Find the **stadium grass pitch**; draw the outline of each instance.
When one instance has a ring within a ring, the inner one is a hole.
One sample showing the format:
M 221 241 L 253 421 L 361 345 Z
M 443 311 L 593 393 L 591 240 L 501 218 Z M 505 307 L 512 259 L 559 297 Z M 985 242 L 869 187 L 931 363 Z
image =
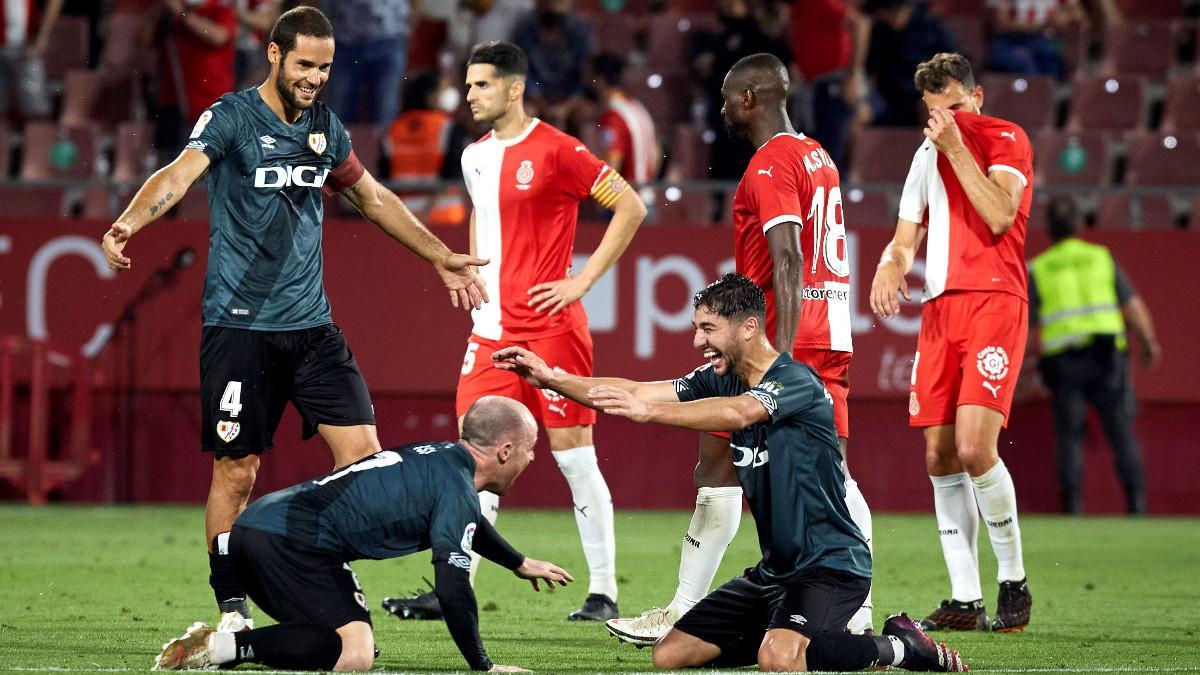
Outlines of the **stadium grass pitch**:
M 216 621 L 202 538 L 202 510 L 197 507 L 0 507 L 0 672 L 123 672 L 148 670 L 161 645 L 196 620 Z M 1200 672 L 1200 521 L 1194 519 L 1021 517 L 1027 569 L 1034 598 L 1033 624 L 1026 632 L 1008 634 L 964 633 L 937 634 L 962 651 L 972 670 L 999 672 L 1134 672 L 1171 673 Z M 498 527 L 523 553 L 562 564 L 578 577 L 575 586 L 539 594 L 506 571 L 485 562 L 477 581 L 483 639 L 494 661 L 544 672 L 651 671 L 650 650 L 617 643 L 598 623 L 566 622 L 566 615 L 580 605 L 586 593 L 586 571 L 571 512 L 501 510 Z M 466 667 L 441 622 L 401 622 L 378 609 L 381 598 L 423 589 L 422 576 L 432 578 L 428 552 L 397 561 L 360 561 L 354 565 L 370 601 L 380 653 L 375 670 L 393 672 L 461 671 Z M 948 588 L 932 515 L 875 515 L 876 564 L 875 615 L 877 629 L 888 614 L 904 610 L 921 617 L 945 597 Z M 619 602 L 625 616 L 669 601 L 675 586 L 680 543 L 690 515 L 682 512 L 617 511 Z M 718 575 L 718 582 L 734 576 L 759 557 L 753 524 L 747 515 Z M 995 605 L 994 563 L 985 534 L 981 536 L 985 599 L 989 612 Z

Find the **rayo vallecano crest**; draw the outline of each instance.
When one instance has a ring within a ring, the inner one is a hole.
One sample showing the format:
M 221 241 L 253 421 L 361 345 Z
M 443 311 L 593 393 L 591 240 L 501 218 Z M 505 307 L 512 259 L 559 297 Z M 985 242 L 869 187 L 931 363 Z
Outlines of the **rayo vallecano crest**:
M 327 140 L 323 132 L 322 132 L 308 134 L 308 145 L 317 155 L 322 155 L 327 146 Z
M 219 420 L 216 426 L 217 436 L 227 444 L 233 441 L 240 434 L 240 425 L 237 421 Z

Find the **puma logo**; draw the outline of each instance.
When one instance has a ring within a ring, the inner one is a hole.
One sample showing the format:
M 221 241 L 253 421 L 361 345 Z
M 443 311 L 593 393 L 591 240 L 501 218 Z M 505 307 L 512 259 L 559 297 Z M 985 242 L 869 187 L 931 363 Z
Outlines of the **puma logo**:
M 1016 141 L 1015 132 L 1013 131 L 1003 131 L 998 134 L 1002 137 L 1010 138 L 1009 139 L 1014 142 Z
M 766 175 L 769 177 L 773 178 L 772 172 L 773 170 L 773 165 L 771 165 L 766 169 L 758 169 L 757 172 L 758 175 Z
M 981 382 L 982 386 L 987 389 L 991 392 L 994 398 L 998 398 L 998 393 L 1003 385 L 993 385 L 988 382 Z

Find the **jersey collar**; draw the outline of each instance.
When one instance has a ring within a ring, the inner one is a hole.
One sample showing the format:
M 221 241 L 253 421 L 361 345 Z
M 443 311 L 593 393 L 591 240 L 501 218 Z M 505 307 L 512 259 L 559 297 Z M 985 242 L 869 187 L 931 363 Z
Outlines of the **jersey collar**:
M 799 140 L 803 140 L 807 137 L 801 132 L 798 132 L 794 134 L 786 132 L 780 132 L 771 137 L 769 140 L 757 149 L 760 149 L 771 142 L 773 140 L 780 137 L 790 137 L 795 138 Z
M 525 140 L 534 129 L 540 122 L 540 118 L 532 117 L 530 123 L 522 133 L 511 139 L 502 140 L 497 138 L 493 131 L 492 139 L 502 147 L 511 147 Z

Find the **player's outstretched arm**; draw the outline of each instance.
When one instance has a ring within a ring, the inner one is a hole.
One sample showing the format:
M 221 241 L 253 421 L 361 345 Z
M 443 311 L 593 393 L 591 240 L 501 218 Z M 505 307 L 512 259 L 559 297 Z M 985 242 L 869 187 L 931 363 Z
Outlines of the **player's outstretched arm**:
M 900 309 L 898 294 L 909 300 L 910 296 L 905 276 L 911 268 L 919 245 L 924 235 L 925 229 L 915 222 L 899 218 L 894 238 L 885 247 L 875 273 L 870 292 L 870 302 L 872 310 L 883 318 L 889 318 L 899 313 Z
M 211 160 L 202 152 L 186 148 L 175 160 L 150 176 L 134 196 L 125 210 L 112 225 L 102 238 L 102 246 L 109 268 L 118 271 L 129 269 L 132 261 L 122 253 L 128 240 L 145 226 L 163 215 L 180 200 L 192 184 L 202 176 L 209 166 Z
M 552 563 L 526 557 L 521 566 L 514 570 L 514 574 L 520 578 L 530 581 L 535 591 L 540 591 L 539 581 L 544 581 L 548 589 L 553 589 L 556 585 L 565 586 L 575 579 L 565 570 Z
M 360 179 L 342 192 L 365 217 L 394 239 L 434 266 L 436 271 L 449 292 L 452 306 L 478 310 L 488 299 L 487 289 L 483 280 L 476 271 L 476 267 L 488 264 L 488 260 L 464 254 L 454 253 L 416 217 L 396 195 L 376 181 L 369 172 L 364 171 Z
M 685 402 L 651 401 L 640 400 L 628 392 L 615 387 L 598 386 L 588 391 L 589 405 L 606 413 L 623 417 L 639 423 L 653 422 L 698 431 L 735 431 L 768 420 L 769 416 L 765 407 L 751 396 L 714 397 Z
M 641 400 L 648 401 L 679 401 L 673 382 L 668 381 L 652 382 L 641 382 L 620 378 L 602 378 L 577 376 L 550 368 L 538 355 L 526 349 L 518 347 L 508 347 L 492 353 L 495 368 L 515 373 L 532 386 L 555 391 L 579 403 L 595 408 L 587 393 L 594 387 L 605 386 L 620 389 Z
M 598 247 L 578 275 L 535 285 L 528 290 L 529 303 L 537 312 L 547 312 L 552 316 L 584 296 L 587 292 L 613 265 L 628 246 L 647 213 L 646 207 L 639 196 L 614 172 L 615 177 L 622 189 L 609 204 L 597 197 L 597 201 L 614 211 L 613 216 Z M 614 183 L 611 178 L 606 184 Z

